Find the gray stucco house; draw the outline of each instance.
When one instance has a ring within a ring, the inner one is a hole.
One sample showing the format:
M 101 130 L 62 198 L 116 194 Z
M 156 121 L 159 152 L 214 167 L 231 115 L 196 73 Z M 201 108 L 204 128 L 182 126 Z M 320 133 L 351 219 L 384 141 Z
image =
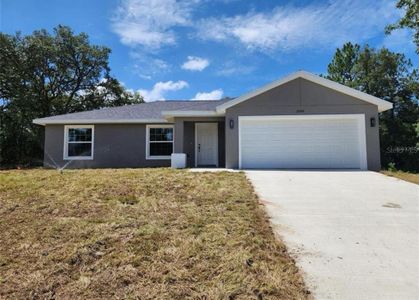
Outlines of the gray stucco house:
M 380 158 L 378 113 L 393 108 L 391 103 L 304 71 L 300 71 L 232 100 L 200 101 L 160 101 L 35 119 L 33 123 L 45 126 L 44 165 L 51 166 L 81 168 L 170 166 L 171 153 L 186 153 L 188 167 L 209 166 L 232 168 L 312 168 L 359 169 L 380 170 Z

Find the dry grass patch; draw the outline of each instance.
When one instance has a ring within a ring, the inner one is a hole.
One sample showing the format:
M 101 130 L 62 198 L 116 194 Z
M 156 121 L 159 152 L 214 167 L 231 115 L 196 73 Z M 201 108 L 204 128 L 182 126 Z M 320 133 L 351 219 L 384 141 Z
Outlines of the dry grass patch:
M 275 239 L 264 212 L 244 175 L 240 173 L 196 173 L 166 169 L 88 170 L 66 170 L 68 171 L 41 170 L 0 171 L 0 298 L 14 298 L 51 299 L 55 298 L 80 299 L 130 298 L 135 299 L 305 299 L 308 295 L 301 276 L 283 244 Z
M 398 178 L 412 183 L 419 184 L 419 174 L 415 173 L 411 173 L 400 171 L 382 171 L 381 173 L 385 174 L 385 175 Z

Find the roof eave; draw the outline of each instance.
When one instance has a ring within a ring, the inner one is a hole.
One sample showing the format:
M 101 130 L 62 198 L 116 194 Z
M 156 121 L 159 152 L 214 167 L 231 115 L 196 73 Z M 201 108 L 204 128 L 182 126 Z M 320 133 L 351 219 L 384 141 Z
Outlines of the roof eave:
M 388 110 L 393 109 L 393 104 L 389 102 L 388 103 L 390 104 L 386 105 L 378 105 L 378 112 L 383 112 Z
M 167 119 L 116 119 L 112 120 L 106 119 L 64 119 L 56 120 L 38 119 L 34 119 L 33 122 L 35 124 L 44 126 L 48 125 L 52 125 L 75 124 L 130 124 L 134 124 L 155 123 L 168 123 Z
M 176 110 L 178 111 L 162 111 L 162 115 L 166 118 L 181 117 L 219 117 L 224 116 L 224 113 L 213 110 L 209 111 L 182 111 Z

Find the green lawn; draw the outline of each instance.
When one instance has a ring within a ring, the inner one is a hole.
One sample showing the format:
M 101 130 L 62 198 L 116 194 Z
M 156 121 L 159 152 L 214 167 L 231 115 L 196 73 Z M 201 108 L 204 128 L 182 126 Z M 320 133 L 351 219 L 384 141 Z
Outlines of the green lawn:
M 382 173 L 388 176 L 394 177 L 410 182 L 417 184 L 419 184 L 419 174 L 415 173 L 411 173 L 400 171 L 383 171 L 380 173 Z
M 102 299 L 117 298 L 140 299 L 305 299 L 308 294 L 301 275 L 283 244 L 275 238 L 264 211 L 243 173 L 195 173 L 168 169 L 80 170 L 66 170 L 62 173 L 54 170 L 36 170 L 0 171 L 0 298 L 19 299 L 77 299 Z

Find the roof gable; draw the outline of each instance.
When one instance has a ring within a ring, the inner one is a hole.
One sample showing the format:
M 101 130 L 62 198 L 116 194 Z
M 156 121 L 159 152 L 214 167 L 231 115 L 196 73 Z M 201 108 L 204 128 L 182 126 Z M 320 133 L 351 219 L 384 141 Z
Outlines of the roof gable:
M 373 96 L 327 79 L 305 71 L 298 71 L 283 78 L 279 80 L 273 82 L 230 101 L 222 104 L 217 107 L 217 112 L 224 113 L 226 109 L 259 95 L 265 92 L 289 82 L 298 78 L 302 78 L 320 85 L 334 90 L 361 100 L 378 106 L 378 111 L 380 112 L 385 111 L 393 107 L 392 103 Z

